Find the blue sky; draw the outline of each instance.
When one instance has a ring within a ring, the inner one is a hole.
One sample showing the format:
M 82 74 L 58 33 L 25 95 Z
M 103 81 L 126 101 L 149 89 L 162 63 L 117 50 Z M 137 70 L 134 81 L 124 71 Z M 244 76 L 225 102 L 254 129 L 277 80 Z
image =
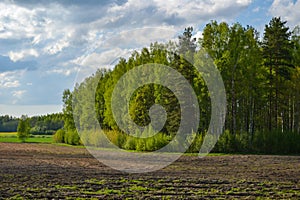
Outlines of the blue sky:
M 19 117 L 21 114 L 38 115 L 60 111 L 62 107 L 61 98 L 63 90 L 67 88 L 73 88 L 74 84 L 95 71 L 99 67 L 112 67 L 116 58 L 125 57 L 134 50 L 148 45 L 154 41 L 166 41 L 175 37 L 187 26 L 194 26 L 197 37 L 201 35 L 202 28 L 211 20 L 224 21 L 230 23 L 239 22 L 245 26 L 249 24 L 253 26 L 262 33 L 265 26 L 273 16 L 279 16 L 288 21 L 288 25 L 292 28 L 300 23 L 300 2 L 289 0 L 189 0 L 185 1 L 179 0 L 105 0 L 99 1 L 93 0 L 81 1 L 77 0 L 53 1 L 36 1 L 6 0 L 0 2 L 0 115 L 7 114 Z

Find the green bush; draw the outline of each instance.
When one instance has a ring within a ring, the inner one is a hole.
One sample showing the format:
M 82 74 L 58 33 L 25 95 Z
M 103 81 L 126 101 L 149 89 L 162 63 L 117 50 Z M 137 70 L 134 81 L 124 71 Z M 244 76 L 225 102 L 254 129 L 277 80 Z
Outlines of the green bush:
M 102 131 L 91 131 L 89 134 L 89 141 L 91 146 L 98 147 L 109 147 L 107 141 L 108 140 L 104 132 Z
M 89 136 L 91 133 L 91 131 L 83 131 L 82 133 L 81 131 L 80 137 L 82 144 L 89 146 L 91 146 L 90 136 Z
M 188 150 L 186 151 L 189 153 L 195 153 L 199 152 L 200 149 L 202 145 L 203 141 L 203 134 L 195 133 L 194 132 L 192 138 L 189 139 L 193 141 L 188 141 L 192 143 L 191 144 Z
M 163 133 L 159 133 L 154 136 L 155 144 L 155 150 L 156 150 L 160 149 L 169 144 L 170 140 L 171 140 L 170 136 L 167 135 Z
M 282 132 L 281 130 L 268 132 L 269 131 L 261 132 L 256 132 L 252 135 L 245 132 L 240 133 L 238 132 L 234 135 L 227 130 L 220 136 L 212 152 L 223 153 L 252 153 L 275 154 L 299 154 L 300 150 L 300 134 L 292 132 Z M 153 136 L 152 130 L 145 130 L 138 136 L 142 136 L 146 138 L 137 138 L 118 131 L 87 131 L 82 133 L 80 138 L 76 131 L 65 131 L 61 129 L 54 134 L 54 142 L 64 142 L 73 145 L 78 145 L 82 141 L 85 145 L 97 147 L 110 147 L 111 143 L 126 150 L 149 151 L 155 151 L 164 147 L 172 140 L 172 137 L 164 133 L 158 133 Z M 209 150 L 216 138 L 212 135 L 208 135 L 205 138 L 205 134 L 194 133 L 191 137 L 187 138 L 188 143 L 192 143 L 186 152 L 194 153 L 199 152 L 200 148 Z M 182 147 L 185 143 L 179 137 L 175 137 L 168 149 L 164 150 L 171 152 L 175 152 L 180 151 Z M 203 145 L 204 137 L 206 142 Z
M 54 141 L 54 142 L 59 143 L 63 143 L 64 141 L 65 135 L 65 131 L 63 129 L 59 129 L 58 132 L 57 130 L 53 137 Z
M 242 133 L 238 133 L 235 135 L 231 134 L 227 129 L 220 137 L 214 149 L 214 152 L 229 153 L 251 153 L 274 154 L 299 154 L 300 150 L 300 134 L 293 132 L 282 132 L 281 130 L 256 132 L 252 135 L 244 132 Z
M 69 130 L 67 131 L 66 131 L 64 139 L 64 142 L 67 144 L 74 145 L 78 145 L 82 142 L 80 142 L 80 138 L 76 130 Z
M 129 150 L 136 150 L 137 146 L 136 148 L 136 138 L 132 137 L 133 136 L 128 136 L 125 143 L 124 148 L 124 149 Z
M 278 154 L 299 154 L 300 152 L 300 134 L 293 132 L 283 132 L 280 130 L 276 130 L 278 131 L 264 132 L 257 132 L 254 134 L 253 143 L 253 151 L 257 153 Z
M 146 140 L 146 151 L 154 151 L 160 148 L 157 148 L 157 144 L 156 139 L 155 137 L 150 137 L 144 140 Z
M 231 134 L 229 130 L 225 130 L 225 132 L 220 136 L 218 141 L 213 151 L 215 152 L 230 153 L 235 152 L 236 148 L 236 144 L 235 137 L 233 134 Z
M 136 150 L 139 151 L 146 151 L 147 150 L 146 147 L 146 139 L 140 138 L 136 138 L 137 142 L 136 143 Z

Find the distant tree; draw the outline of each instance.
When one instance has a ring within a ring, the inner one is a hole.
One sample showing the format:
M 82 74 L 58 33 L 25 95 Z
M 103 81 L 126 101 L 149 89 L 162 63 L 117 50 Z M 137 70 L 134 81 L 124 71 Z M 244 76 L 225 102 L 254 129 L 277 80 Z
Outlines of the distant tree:
M 17 130 L 17 135 L 18 139 L 22 141 L 23 142 L 27 141 L 26 140 L 29 136 L 30 126 L 28 118 L 26 118 L 22 117 L 19 122 Z
M 193 34 L 193 27 L 187 27 L 186 29 L 185 27 L 184 33 L 180 36 L 179 37 L 179 52 L 180 54 L 184 54 L 188 52 L 190 52 L 194 53 L 196 49 L 197 45 L 196 44 L 196 38 L 192 38 Z
M 6 115 L 4 116 L 0 116 L 0 132 L 16 132 L 17 130 L 17 128 L 19 120 L 20 119 L 12 117 L 10 116 Z
M 73 115 L 72 98 L 72 92 L 68 89 L 63 92 L 63 101 L 64 105 L 63 110 L 64 128 L 67 130 L 75 130 L 75 124 L 73 119 Z

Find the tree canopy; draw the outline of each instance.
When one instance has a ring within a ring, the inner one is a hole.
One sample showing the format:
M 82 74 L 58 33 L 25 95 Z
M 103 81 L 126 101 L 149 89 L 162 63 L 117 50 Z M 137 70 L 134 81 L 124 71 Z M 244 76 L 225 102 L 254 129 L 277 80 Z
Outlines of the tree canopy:
M 120 59 L 119 63 L 111 70 L 99 69 L 93 76 L 89 77 L 82 83 L 76 86 L 74 91 L 66 90 L 63 95 L 65 131 L 77 135 L 73 119 L 75 117 L 81 129 L 91 129 L 87 125 L 93 119 L 88 111 L 95 109 L 98 122 L 103 130 L 117 132 L 117 142 L 120 147 L 133 149 L 137 148 L 132 139 L 122 133 L 115 120 L 111 107 L 113 90 L 120 78 L 130 70 L 138 66 L 149 63 L 162 64 L 172 67 L 186 78 L 196 94 L 201 115 L 198 130 L 190 130 L 196 134 L 197 144 L 201 142 L 207 131 L 210 122 L 211 112 L 210 94 L 202 76 L 186 58 L 196 63 L 204 62 L 199 56 L 200 52 L 205 50 L 221 73 L 226 90 L 227 104 L 227 114 L 224 130 L 226 130 L 215 147 L 215 151 L 230 151 L 287 152 L 300 152 L 300 145 L 295 145 L 294 140 L 299 141 L 300 128 L 300 100 L 299 96 L 300 68 L 300 31 L 297 27 L 292 31 L 286 26 L 286 22 L 275 16 L 265 28 L 262 41 L 258 33 L 252 26 L 243 27 L 240 23 L 236 23 L 230 26 L 225 22 L 212 21 L 206 25 L 203 31 L 203 36 L 200 40 L 193 39 L 193 28 L 189 27 L 184 30 L 183 34 L 178 37 L 179 41 L 174 51 L 174 45 L 154 43 L 149 47 L 133 53 L 129 59 Z M 150 123 L 149 110 L 153 104 L 159 104 L 166 110 L 167 118 L 160 136 L 166 142 L 171 139 L 179 128 L 181 111 L 179 101 L 168 88 L 155 84 L 146 84 L 135 91 L 130 98 L 129 116 L 137 124 L 143 126 Z M 72 101 L 83 101 L 83 107 L 72 110 Z M 183 92 L 185 88 L 178 82 L 178 90 Z M 194 108 L 192 104 L 186 107 L 192 113 Z M 122 91 L 118 95 L 126 97 L 126 92 Z M 95 96 L 91 95 L 88 91 L 96 91 Z M 294 145 L 292 149 L 285 147 Z

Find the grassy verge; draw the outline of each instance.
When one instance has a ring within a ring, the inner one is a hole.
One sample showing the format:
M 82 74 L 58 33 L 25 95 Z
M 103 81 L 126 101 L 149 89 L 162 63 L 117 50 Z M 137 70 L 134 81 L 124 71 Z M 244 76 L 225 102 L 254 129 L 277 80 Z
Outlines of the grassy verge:
M 27 143 L 53 143 L 53 140 L 52 135 L 36 135 L 32 136 L 27 139 L 26 140 Z M 21 142 L 17 137 L 17 133 L 15 132 L 0 132 L 0 142 L 16 143 L 20 143 Z

